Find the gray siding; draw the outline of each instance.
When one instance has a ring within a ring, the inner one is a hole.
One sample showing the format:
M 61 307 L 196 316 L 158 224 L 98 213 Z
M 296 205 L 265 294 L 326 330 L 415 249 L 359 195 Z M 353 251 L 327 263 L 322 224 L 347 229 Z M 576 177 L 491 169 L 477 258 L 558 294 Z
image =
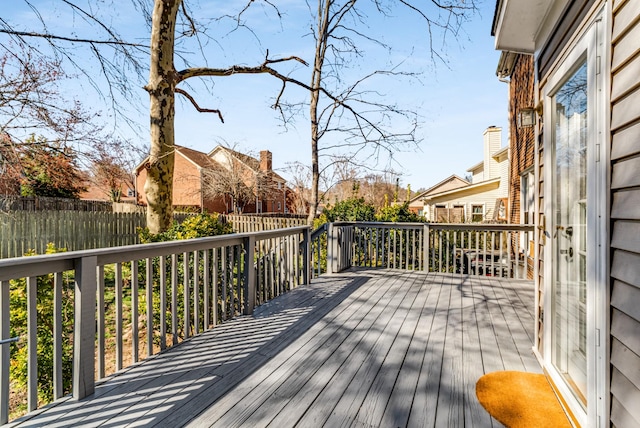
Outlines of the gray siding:
M 640 172 L 640 80 L 640 2 L 633 0 L 618 0 L 613 4 L 611 114 L 611 181 L 612 203 L 611 212 L 612 224 L 611 247 L 612 262 L 611 270 L 611 424 L 617 427 L 640 427 L 640 338 Z

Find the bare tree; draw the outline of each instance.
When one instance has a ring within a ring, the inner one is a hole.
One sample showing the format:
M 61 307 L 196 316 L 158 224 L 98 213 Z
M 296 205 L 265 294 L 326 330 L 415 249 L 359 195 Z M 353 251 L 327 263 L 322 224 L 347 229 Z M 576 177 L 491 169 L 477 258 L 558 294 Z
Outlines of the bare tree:
M 0 158 L 0 168 L 6 173 L 20 174 L 20 162 L 11 161 L 16 157 L 23 146 L 28 144 L 59 151 L 63 154 L 73 150 L 76 156 L 81 156 L 92 148 L 100 129 L 93 122 L 97 113 L 90 112 L 78 101 L 62 94 L 58 88 L 59 83 L 69 79 L 60 68 L 60 62 L 35 57 L 32 50 L 19 43 L 11 43 L 8 50 L 0 53 L 0 137 L 0 148 L 3 154 Z M 37 134 L 39 138 L 32 138 Z
M 9 36 L 17 43 L 28 47 L 28 52 L 42 52 L 37 45 L 27 42 L 34 39 L 44 41 L 55 57 L 67 60 L 98 89 L 103 93 L 96 77 L 80 64 L 74 54 L 74 46 L 81 45 L 88 46 L 98 64 L 106 85 L 106 98 L 114 101 L 118 92 L 126 98 L 131 95 L 132 87 L 125 69 L 131 69 L 140 77 L 144 69 L 142 58 L 149 58 L 149 78 L 145 87 L 150 99 L 150 146 L 145 189 L 148 203 L 147 223 L 151 233 L 157 233 L 167 228 L 172 222 L 172 186 L 174 166 L 175 136 L 174 130 L 176 93 L 185 97 L 197 111 L 216 114 L 223 121 L 221 110 L 201 107 L 191 93 L 179 85 L 191 78 L 218 77 L 240 74 L 269 74 L 285 82 L 297 83 L 274 69 L 272 65 L 293 61 L 306 64 L 302 59 L 294 56 L 283 58 L 271 58 L 267 52 L 262 63 L 252 66 L 237 65 L 221 68 L 187 66 L 181 70 L 176 67 L 176 41 L 195 36 L 201 50 L 202 42 L 198 36 L 208 25 L 199 25 L 184 0 L 154 0 L 152 9 L 145 0 L 131 0 L 148 21 L 150 30 L 150 46 L 128 42 L 105 20 L 101 20 L 91 8 L 83 8 L 80 3 L 69 0 L 61 0 L 78 18 L 97 30 L 103 37 L 83 38 L 70 35 L 50 33 L 43 15 L 28 1 L 29 7 L 34 9 L 42 25 L 43 31 L 28 31 L 19 29 L 4 18 L 0 18 L 0 32 Z M 255 0 L 247 0 L 237 17 L 238 28 L 242 25 L 240 17 Z M 264 1 L 269 5 L 279 14 L 272 2 Z M 116 53 L 110 56 L 103 48 Z
M 89 155 L 90 162 L 89 171 L 91 184 L 102 191 L 113 202 L 121 202 L 123 189 L 135 189 L 135 179 L 132 171 L 137 162 L 142 156 L 133 145 L 128 142 L 116 139 L 110 139 L 97 143 L 93 150 Z
M 288 192 L 288 201 L 293 213 L 296 214 L 303 214 L 308 215 L 310 194 L 311 174 L 309 166 L 301 162 L 294 162 L 287 164 L 286 171 L 290 178 L 289 182 L 290 192 Z
M 310 127 L 312 179 L 309 221 L 311 225 L 317 207 L 320 176 L 327 166 L 320 167 L 320 153 L 333 154 L 338 147 L 344 151 L 343 158 L 356 158 L 364 153 L 367 159 L 377 159 L 381 152 L 391 154 L 402 146 L 416 143 L 417 115 L 396 105 L 379 100 L 379 92 L 366 89 L 369 81 L 385 76 L 403 77 L 412 76 L 414 72 L 403 72 L 397 67 L 381 70 L 374 70 L 350 82 L 344 82 L 345 68 L 351 59 L 361 57 L 363 44 L 373 44 L 390 49 L 367 24 L 367 14 L 361 9 L 361 5 L 368 5 L 382 15 L 390 14 L 393 7 L 407 8 L 422 18 L 425 24 L 432 58 L 442 58 L 434 43 L 434 37 L 439 34 L 456 36 L 460 26 L 476 8 L 473 0 L 457 0 L 418 2 L 406 0 L 373 0 L 368 2 L 352 0 L 306 0 L 315 22 L 311 30 L 315 41 L 315 56 L 311 74 L 310 93 Z M 340 142 L 321 145 L 321 140 L 331 134 L 341 133 Z M 326 90 L 329 84 L 337 88 L 333 91 Z M 400 128 L 397 123 L 405 123 Z
M 4 18 L 0 18 L 0 32 L 9 35 L 15 42 L 29 47 L 31 52 L 44 52 L 37 46 L 29 45 L 28 41 L 35 39 L 42 41 L 53 53 L 54 58 L 70 63 L 97 88 L 101 87 L 94 76 L 80 64 L 73 48 L 81 44 L 88 47 L 106 83 L 105 98 L 114 100 L 118 92 L 126 98 L 132 96 L 134 86 L 129 79 L 129 69 L 139 78 L 147 68 L 142 65 L 149 59 L 148 80 L 145 88 L 150 98 L 150 149 L 145 192 L 148 200 L 147 223 L 152 233 L 163 231 L 171 224 L 175 141 L 175 96 L 180 93 L 197 111 L 214 114 L 222 121 L 223 115 L 219 109 L 201 107 L 186 85 L 187 80 L 208 77 L 220 77 L 241 74 L 268 74 L 282 81 L 282 88 L 273 105 L 284 111 L 281 99 L 287 84 L 296 85 L 311 94 L 310 105 L 312 160 L 312 178 L 310 216 L 314 215 L 317 207 L 319 178 L 322 171 L 319 164 L 319 150 L 329 153 L 335 148 L 329 144 L 321 147 L 319 143 L 322 138 L 336 132 L 347 135 L 339 147 L 348 149 L 350 156 L 356 156 L 365 147 L 374 149 L 369 156 L 375 157 L 381 151 L 391 152 L 400 145 L 415 142 L 416 119 L 414 114 L 395 106 L 374 101 L 376 93 L 366 89 L 365 83 L 380 76 L 400 76 L 409 74 L 394 68 L 373 71 L 350 83 L 342 83 L 340 73 L 348 58 L 360 56 L 358 41 L 385 45 L 366 33 L 366 16 L 356 7 L 356 1 L 318 0 L 317 9 L 313 7 L 316 23 L 312 30 L 316 43 L 315 55 L 310 84 L 306 84 L 278 71 L 275 67 L 285 63 L 307 64 L 297 56 L 271 58 L 267 49 L 262 62 L 253 66 L 237 65 L 222 68 L 193 66 L 177 54 L 176 45 L 190 38 L 196 41 L 196 51 L 201 51 L 206 30 L 218 21 L 199 21 L 185 0 L 154 0 L 152 7 L 146 0 L 131 0 L 149 23 L 150 46 L 124 40 L 107 20 L 101 20 L 91 3 L 86 8 L 71 0 L 61 0 L 73 13 L 75 17 L 97 31 L 95 37 L 76 37 L 73 32 L 66 34 L 51 34 L 43 14 L 35 13 L 41 21 L 42 32 L 19 30 Z M 437 28 L 454 33 L 469 11 L 474 9 L 473 0 L 448 0 L 444 2 L 411 3 L 407 0 L 361 0 L 357 5 L 370 3 L 380 13 L 388 13 L 390 6 L 406 7 L 420 15 L 427 25 L 432 55 L 440 56 L 433 47 L 431 35 Z M 238 28 L 244 26 L 241 17 L 256 0 L 245 0 L 244 5 L 234 18 Z M 406 129 L 398 131 L 391 125 L 403 118 L 407 123 Z M 264 3 L 280 16 L 280 11 L 268 0 Z M 29 7 L 35 8 L 31 2 L 25 0 Z M 175 66 L 180 60 L 183 67 Z
M 204 197 L 209 198 L 218 198 L 223 200 L 230 211 L 240 214 L 243 212 L 246 206 L 255 202 L 258 185 L 257 175 L 238 159 L 227 151 L 224 151 L 222 156 L 218 158 L 218 161 L 212 161 L 208 167 L 202 169 L 202 192 Z

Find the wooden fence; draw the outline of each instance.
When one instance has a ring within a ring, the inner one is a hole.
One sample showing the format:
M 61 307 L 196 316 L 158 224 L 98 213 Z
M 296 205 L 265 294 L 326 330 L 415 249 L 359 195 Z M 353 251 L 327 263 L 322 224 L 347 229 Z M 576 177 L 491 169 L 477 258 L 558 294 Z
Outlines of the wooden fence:
M 70 251 L 130 245 L 139 243 L 137 228 L 146 226 L 146 218 L 144 213 L 123 213 L 88 211 L 13 211 L 11 212 L 0 212 L 0 258 L 20 257 L 30 250 L 34 250 L 39 254 L 44 254 L 48 243 L 52 243 L 59 248 L 65 248 Z M 178 213 L 173 216 L 179 222 L 191 214 Z
M 306 217 L 296 217 L 292 216 L 282 217 L 251 215 L 219 215 L 223 220 L 232 223 L 234 232 L 241 233 L 257 232 L 291 227 L 306 226 Z
M 43 197 L 37 196 L 33 197 L 11 196 L 0 196 L 0 211 L 71 211 L 77 211 L 110 212 L 114 210 L 112 202 L 95 200 L 85 200 L 65 198 L 47 197 Z

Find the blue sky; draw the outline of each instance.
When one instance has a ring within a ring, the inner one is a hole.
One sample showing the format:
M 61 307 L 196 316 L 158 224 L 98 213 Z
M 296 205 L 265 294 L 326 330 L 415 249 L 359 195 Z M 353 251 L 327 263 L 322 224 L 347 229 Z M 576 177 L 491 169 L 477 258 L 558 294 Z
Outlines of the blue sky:
M 369 29 L 385 42 L 396 47 L 389 56 L 381 55 L 375 46 L 363 44 L 364 57 L 345 76 L 347 80 L 378 67 L 402 63 L 401 69 L 421 72 L 418 79 L 406 80 L 391 79 L 376 83 L 375 89 L 384 93 L 390 102 L 419 113 L 419 138 L 423 139 L 419 149 L 395 153 L 393 168 L 403 173 L 401 181 L 414 189 L 430 187 L 451 174 L 465 175 L 466 169 L 482 160 L 482 133 L 490 125 L 503 127 L 503 145 L 507 143 L 507 86 L 494 75 L 500 53 L 494 50 L 490 31 L 495 1 L 480 0 L 478 13 L 467 22 L 458 38 L 436 39 L 434 45 L 446 55 L 446 65 L 430 59 L 424 27 L 415 15 L 396 11 L 392 17 L 383 20 L 370 14 Z M 207 152 L 221 141 L 253 154 L 268 148 L 273 154 L 274 168 L 283 169 L 288 162 L 310 163 L 308 122 L 301 117 L 285 130 L 271 106 L 281 84 L 270 76 L 235 76 L 208 80 L 210 91 L 205 91 L 199 82 L 192 82 L 190 89 L 202 107 L 221 109 L 225 119 L 224 125 L 213 116 L 199 113 L 182 100 L 177 103 L 176 120 L 176 144 Z M 207 66 L 224 67 L 236 64 L 256 65 L 262 61 L 268 48 L 271 57 L 297 55 L 312 63 L 314 41 L 308 36 L 309 10 L 302 0 L 275 1 L 286 15 L 279 21 L 268 7 L 254 7 L 245 18 L 256 34 L 245 31 L 229 32 L 231 21 L 211 21 L 208 25 L 217 35 L 204 44 Z M 107 2 L 96 13 L 108 16 L 126 37 L 146 43 L 148 34 L 141 18 L 123 5 L 128 2 Z M 116 132 L 147 147 L 147 97 L 141 87 L 145 82 L 134 81 L 137 109 L 127 107 L 127 114 L 144 129 L 138 135 L 122 125 Z M 83 34 L 82 24 L 52 0 L 37 0 L 44 19 L 55 18 L 57 30 Z M 189 2 L 195 17 L 218 16 L 225 6 L 231 11 L 244 1 L 213 2 L 196 0 Z M 76 93 L 91 106 L 108 112 L 108 107 L 79 79 L 67 83 L 69 93 Z M 17 6 L 3 11 L 3 16 L 28 28 L 33 19 L 29 11 Z M 306 83 L 311 73 L 302 66 L 284 68 Z M 291 88 L 286 94 L 288 101 L 305 101 L 306 93 Z M 185 53 L 194 65 L 205 65 L 201 55 Z

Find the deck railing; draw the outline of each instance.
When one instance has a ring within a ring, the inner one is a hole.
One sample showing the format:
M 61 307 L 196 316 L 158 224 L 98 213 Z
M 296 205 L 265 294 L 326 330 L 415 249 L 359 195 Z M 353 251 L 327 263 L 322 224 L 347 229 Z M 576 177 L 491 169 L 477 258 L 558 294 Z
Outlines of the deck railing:
M 313 253 L 314 275 L 323 272 L 339 272 L 350 267 L 374 267 L 409 270 L 423 270 L 481 276 L 495 276 L 527 279 L 531 274 L 530 262 L 533 258 L 529 244 L 533 236 L 533 225 L 481 224 L 450 224 L 347 222 L 335 222 L 313 232 L 312 237 L 314 243 L 326 239 L 326 260 L 322 260 L 321 245 L 315 244 Z
M 2 342 L 0 357 L 0 424 L 9 421 L 10 397 L 21 393 L 10 387 L 10 364 L 13 354 L 26 354 L 26 411 L 33 411 L 44 402 L 38 395 L 39 377 L 50 379 L 51 394 L 44 401 L 56 400 L 72 392 L 75 398 L 80 399 L 92 394 L 97 380 L 170 347 L 239 314 L 250 314 L 255 307 L 294 287 L 309 282 L 309 227 L 295 227 L 264 232 L 225 235 L 214 237 L 0 260 L 0 338 Z M 19 337 L 11 337 L 11 321 L 17 310 L 26 315 L 26 325 Z M 51 336 L 52 361 L 39 361 L 51 357 L 42 354 L 41 348 L 47 336 Z
M 26 404 L 23 411 L 32 411 L 48 401 L 59 399 L 70 394 L 79 399 L 92 394 L 98 381 L 128 366 L 173 346 L 240 314 L 250 314 L 255 307 L 323 273 L 336 273 L 351 267 L 368 267 L 526 278 L 532 226 L 508 225 L 338 222 L 325 225 L 313 232 L 306 226 L 261 232 L 225 235 L 214 237 L 0 260 L 0 424 L 9 421 L 10 400 L 15 403 L 19 394 Z M 15 371 L 17 355 L 26 361 L 26 388 L 10 383 L 10 364 Z M 37 393 L 44 379 L 49 379 L 50 395 L 44 398 Z

